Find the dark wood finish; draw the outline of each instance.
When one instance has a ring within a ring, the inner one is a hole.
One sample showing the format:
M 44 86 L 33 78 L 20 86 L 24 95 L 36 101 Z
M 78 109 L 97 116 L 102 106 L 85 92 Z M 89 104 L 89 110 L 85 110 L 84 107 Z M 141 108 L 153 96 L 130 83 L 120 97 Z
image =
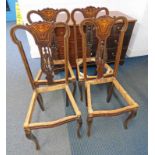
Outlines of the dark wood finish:
M 42 21 L 52 22 L 56 22 L 56 20 L 59 14 L 63 12 L 66 14 L 67 18 L 65 22 L 66 23 L 68 23 L 70 19 L 70 15 L 67 9 L 58 9 L 48 8 L 44 8 L 46 9 L 38 10 L 33 10 L 29 11 L 27 15 L 27 19 L 29 23 L 33 23 L 32 18 L 31 20 L 31 16 L 34 14 L 37 14 L 39 16 L 44 20 Z
M 121 58 L 120 62 L 124 63 L 126 53 L 127 51 L 130 40 L 134 26 L 137 20 L 125 14 L 118 11 L 109 11 L 109 15 L 113 17 L 114 16 L 118 17 L 119 16 L 123 16 L 127 18 L 128 22 L 128 26 L 127 30 L 125 34 L 123 45 L 122 54 L 121 53 Z M 114 62 L 116 54 L 116 50 L 118 41 L 118 37 L 119 35 L 117 31 L 117 27 L 119 27 L 119 23 L 118 26 L 116 25 L 115 24 L 113 29 L 117 32 L 115 33 L 113 32 L 110 36 L 108 42 L 108 46 L 107 50 L 108 56 L 108 62 Z M 74 29 L 72 20 L 70 20 L 68 24 L 69 24 L 70 28 L 70 32 L 69 45 L 69 60 L 71 64 L 72 67 L 76 67 L 75 57 L 75 50 L 74 33 Z M 82 19 L 82 17 L 81 16 L 77 16 L 77 20 L 76 18 L 78 24 L 77 25 L 77 49 L 79 58 L 81 57 L 82 59 L 82 40 L 81 35 L 79 31 L 79 23 Z M 63 46 L 62 42 L 63 42 L 61 37 L 64 33 L 64 29 L 63 27 L 59 27 L 56 32 L 58 36 L 58 41 Z M 61 49 L 57 52 L 59 53 L 59 57 L 62 58 L 64 57 L 63 53 L 63 49 Z M 112 42 L 110 41 L 113 40 Z
M 80 137 L 80 131 L 82 124 L 81 112 L 79 110 L 72 93 L 71 92 L 69 86 L 69 80 L 75 80 L 75 77 L 70 65 L 69 61 L 68 50 L 68 43 L 70 32 L 69 26 L 65 23 L 61 22 L 55 23 L 57 22 L 48 22 L 42 21 L 44 22 L 36 22 L 31 24 L 21 25 L 17 25 L 11 28 L 10 34 L 13 41 L 17 46 L 19 50 L 24 64 L 31 84 L 33 89 L 33 93 L 30 104 L 24 124 L 24 129 L 26 137 L 34 142 L 37 150 L 41 148 L 40 147 L 37 138 L 33 135 L 32 130 L 39 129 L 48 128 L 52 128 L 73 121 L 77 121 L 77 136 Z M 34 110 L 36 102 L 38 99 L 41 109 L 45 109 L 44 108 L 42 104 L 42 99 L 41 94 L 44 93 L 59 90 L 63 90 L 61 89 L 65 90 L 67 98 L 69 99 L 73 109 L 75 113 L 74 115 L 70 115 L 54 121 L 46 122 L 31 122 L 32 118 L 32 114 Z M 32 34 L 32 35 L 39 50 L 41 58 L 41 62 L 40 63 L 41 69 L 34 80 L 33 76 L 32 75 L 31 70 L 26 57 L 22 42 L 20 41 L 16 35 L 16 30 L 23 30 L 27 31 Z M 57 60 L 55 53 L 58 51 L 53 48 L 53 44 L 52 39 L 54 34 L 55 36 L 55 31 L 57 27 L 61 27 L 65 28 L 65 32 L 63 36 L 62 36 L 64 44 L 64 59 L 60 60 Z M 56 65 L 64 65 L 65 77 L 66 78 L 58 80 L 54 80 L 54 69 Z M 41 74 L 45 74 L 46 80 L 40 80 Z M 71 74 L 70 76 L 69 78 L 69 73 Z M 74 86 L 75 88 L 75 84 L 74 82 Z M 44 85 L 43 87 L 40 85 Z M 74 89 L 73 92 L 75 91 Z

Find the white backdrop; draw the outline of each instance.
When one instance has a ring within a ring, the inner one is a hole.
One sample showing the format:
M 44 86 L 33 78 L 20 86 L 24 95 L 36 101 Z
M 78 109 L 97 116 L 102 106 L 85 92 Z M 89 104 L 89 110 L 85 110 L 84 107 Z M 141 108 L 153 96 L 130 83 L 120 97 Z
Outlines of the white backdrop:
M 131 57 L 136 56 L 148 55 L 148 34 L 147 9 L 147 0 L 70 0 L 72 1 L 66 0 L 29 0 L 31 1 L 25 0 L 18 0 L 20 7 L 20 8 L 24 22 L 25 23 L 27 22 L 26 15 L 28 11 L 33 9 L 35 10 L 49 7 L 56 8 L 65 8 L 69 10 L 70 11 L 77 7 L 83 7 L 92 5 L 95 6 L 103 6 L 108 8 L 109 10 L 114 11 L 120 11 L 124 13 L 137 19 L 137 20 L 131 39 L 127 53 L 127 56 Z M 28 35 L 28 39 L 30 44 L 31 50 L 31 54 L 32 58 L 35 58 L 39 56 L 39 54 L 34 42 L 30 35 Z M 36 18 L 38 17 L 33 17 Z

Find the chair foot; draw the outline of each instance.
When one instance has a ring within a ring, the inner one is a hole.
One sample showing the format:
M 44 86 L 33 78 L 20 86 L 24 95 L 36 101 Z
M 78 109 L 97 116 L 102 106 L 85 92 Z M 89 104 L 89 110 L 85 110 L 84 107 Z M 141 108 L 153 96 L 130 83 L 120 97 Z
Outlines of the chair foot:
M 81 131 L 82 124 L 82 120 L 81 115 L 77 120 L 77 134 L 78 138 L 81 138 L 80 129 Z
M 132 111 L 124 122 L 123 124 L 125 129 L 128 129 L 128 125 L 129 121 L 131 121 L 135 116 L 136 118 L 137 112 L 138 111 Z
M 25 134 L 28 139 L 33 141 L 35 143 L 36 149 L 36 150 L 40 150 L 40 146 L 38 141 L 36 137 L 34 136 L 30 130 L 26 131 L 25 130 Z
M 113 83 L 109 86 L 107 93 L 107 97 L 106 101 L 109 103 L 111 99 L 113 91 L 114 86 Z
M 46 111 L 45 110 L 43 103 L 43 100 L 41 94 L 38 94 L 37 99 L 37 100 L 42 111 Z
M 69 101 L 68 96 L 66 91 L 66 107 L 70 106 L 69 105 Z
M 78 81 L 78 85 L 80 93 L 80 100 L 83 101 L 83 97 L 82 88 L 82 82 Z
M 91 134 L 92 125 L 93 119 L 93 118 L 88 116 L 87 119 L 87 134 L 89 138 Z
M 72 90 L 73 97 L 75 97 L 76 85 L 76 81 L 74 81 L 72 82 L 73 86 L 73 92 Z

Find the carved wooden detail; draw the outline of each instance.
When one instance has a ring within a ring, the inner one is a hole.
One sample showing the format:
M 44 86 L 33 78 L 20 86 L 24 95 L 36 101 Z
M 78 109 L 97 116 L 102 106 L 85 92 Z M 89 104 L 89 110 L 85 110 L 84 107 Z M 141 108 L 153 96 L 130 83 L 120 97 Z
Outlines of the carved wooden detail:
M 32 13 L 33 14 L 36 14 L 40 16 L 43 20 L 44 21 L 51 22 L 55 22 L 57 17 L 59 13 L 64 12 L 66 13 L 67 17 L 66 21 L 64 22 L 68 23 L 70 19 L 70 15 L 67 9 L 58 9 L 48 8 L 44 8 L 46 9 L 38 10 L 32 10 L 28 12 L 27 17 L 29 23 L 32 23 L 33 22 L 31 18 Z
M 99 41 L 96 54 L 96 60 L 97 70 L 97 74 L 98 78 L 102 78 L 104 73 L 103 71 L 104 65 L 107 61 L 107 46 L 106 48 L 107 44 L 107 39 L 109 36 L 111 32 L 112 27 L 114 23 L 114 19 L 108 16 L 103 16 L 105 17 L 101 17 L 95 20 L 96 28 L 96 35 Z
M 48 8 L 47 9 L 39 10 L 38 11 L 38 12 L 42 18 L 46 21 L 52 22 L 50 21 L 56 21 L 56 17 L 59 11 L 58 9 Z
M 54 76 L 54 65 L 53 61 L 55 58 L 57 54 L 57 48 L 54 47 L 56 46 L 52 46 L 53 33 L 55 28 L 55 24 L 53 23 L 41 22 L 37 22 L 27 26 L 28 31 L 32 34 L 34 38 L 36 43 L 38 46 L 41 57 L 41 68 L 44 74 L 45 72 L 46 76 L 47 81 L 48 79 L 49 84 L 52 84 Z
M 85 8 L 77 8 L 72 11 L 71 16 L 72 20 L 74 24 L 74 29 L 76 28 L 76 18 L 75 20 L 74 16 L 76 12 L 81 12 L 84 18 L 94 18 L 100 13 L 98 12 L 105 11 L 105 15 L 109 15 L 109 11 L 108 9 L 104 7 L 99 7 L 89 6 Z M 87 47 L 89 51 L 88 51 L 87 55 L 89 56 L 93 56 L 95 55 L 96 47 L 96 45 L 95 47 L 93 43 L 94 41 L 94 35 L 95 37 L 94 26 L 92 25 L 86 25 L 87 42 Z M 75 32 L 76 34 L 76 30 L 74 30 L 74 39 L 75 41 L 77 40 L 76 36 Z M 75 50 L 77 50 L 77 47 L 75 47 Z M 75 46 L 77 46 L 76 43 Z
M 102 78 L 104 74 L 103 68 L 104 68 L 105 63 L 106 63 L 108 58 L 107 53 L 107 40 L 110 35 L 114 24 L 119 21 L 122 20 L 122 22 L 125 26 L 120 28 L 119 31 L 126 31 L 127 27 L 127 22 L 126 18 L 122 17 L 117 17 L 119 18 L 111 17 L 106 15 L 98 18 L 90 18 L 83 20 L 80 26 L 80 30 L 84 38 L 84 36 L 85 36 L 87 40 L 87 32 L 84 32 L 84 29 L 82 29 L 88 25 L 93 25 L 96 33 L 96 36 L 98 40 L 97 48 L 96 53 L 95 60 L 97 67 L 97 78 Z M 84 44 L 82 45 L 88 47 L 88 43 L 86 40 L 86 45 Z M 119 43 L 122 44 L 123 42 Z M 89 49 L 85 49 L 87 50 Z M 86 52 L 88 51 L 84 51 Z M 119 58 L 120 60 L 120 57 Z
M 59 47 L 54 45 L 52 40 L 55 39 L 56 36 L 54 36 L 56 28 L 62 26 L 64 29 L 65 27 L 65 33 L 63 37 L 64 39 L 64 51 L 65 59 L 64 61 L 68 62 L 68 54 L 65 52 L 68 52 L 67 47 L 68 49 L 67 41 L 69 37 L 70 32 L 68 27 L 67 24 L 61 22 L 57 23 L 43 22 L 39 21 L 41 22 L 37 22 L 30 24 L 22 25 L 18 25 L 14 27 L 11 31 L 11 35 L 14 41 L 18 46 L 22 55 L 23 59 L 25 63 L 26 68 L 28 71 L 31 78 L 30 79 L 31 82 L 33 83 L 32 73 L 31 72 L 26 58 L 24 52 L 23 47 L 20 41 L 16 38 L 15 31 L 18 29 L 22 29 L 26 30 L 31 33 L 39 50 L 41 58 L 41 69 L 43 73 L 45 73 L 48 84 L 52 84 L 53 83 L 54 73 L 55 66 L 53 61 L 56 60 L 57 60 L 57 55 L 58 51 L 57 47 Z M 64 70 L 67 72 L 65 76 L 67 81 L 68 79 L 68 71 L 67 69 Z M 66 68 L 68 67 L 68 64 L 64 62 Z M 34 86 L 33 86 L 34 88 L 36 87 Z

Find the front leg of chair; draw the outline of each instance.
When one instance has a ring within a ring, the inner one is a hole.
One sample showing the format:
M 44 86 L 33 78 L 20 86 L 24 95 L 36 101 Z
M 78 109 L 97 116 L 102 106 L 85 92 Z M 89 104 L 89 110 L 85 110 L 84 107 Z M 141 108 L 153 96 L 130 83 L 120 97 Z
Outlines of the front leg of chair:
M 81 115 L 77 120 L 77 134 L 78 138 L 81 138 L 80 129 L 81 131 L 82 124 L 82 120 Z
M 107 102 L 109 103 L 111 99 L 114 87 L 114 85 L 115 84 L 111 83 L 108 89 L 107 94 Z
M 43 103 L 43 100 L 41 94 L 38 94 L 37 99 L 37 100 L 42 111 L 46 111 L 45 110 Z
M 87 120 L 87 134 L 89 138 L 91 134 L 92 125 L 93 121 L 93 117 L 89 117 L 88 115 Z
M 25 130 L 25 134 L 28 139 L 33 141 L 35 143 L 36 149 L 36 150 L 40 150 L 40 146 L 38 141 L 36 137 L 32 134 L 31 130 Z
M 82 88 L 82 82 L 80 81 L 78 81 L 78 85 L 80 93 L 80 100 L 83 101 L 83 97 Z
M 128 129 L 128 125 L 129 121 L 131 121 L 135 116 L 136 118 L 137 112 L 137 110 L 133 110 L 135 111 L 131 111 L 129 115 L 125 121 L 124 120 L 124 124 L 123 124 L 125 129 Z

